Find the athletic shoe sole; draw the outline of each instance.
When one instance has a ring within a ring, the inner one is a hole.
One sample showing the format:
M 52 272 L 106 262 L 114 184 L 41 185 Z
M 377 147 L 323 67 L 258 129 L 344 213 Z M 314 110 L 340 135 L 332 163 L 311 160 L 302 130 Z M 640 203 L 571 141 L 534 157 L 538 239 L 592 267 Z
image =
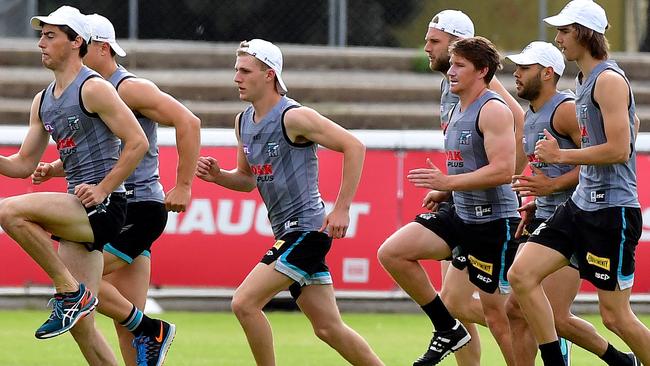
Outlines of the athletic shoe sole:
M 156 366 L 162 366 L 164 362 L 167 355 L 167 353 L 175 337 L 176 329 L 175 325 L 170 323 L 168 333 L 161 347 L 161 356 Z

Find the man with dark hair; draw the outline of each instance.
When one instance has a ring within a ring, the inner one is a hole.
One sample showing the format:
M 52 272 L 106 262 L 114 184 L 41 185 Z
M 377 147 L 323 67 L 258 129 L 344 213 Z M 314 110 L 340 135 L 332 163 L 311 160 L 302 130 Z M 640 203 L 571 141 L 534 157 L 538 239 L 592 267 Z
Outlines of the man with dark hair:
M 513 177 L 513 189 L 523 196 L 532 196 L 536 198 L 520 208 L 522 219 L 516 236 L 527 236 L 552 215 L 558 205 L 570 198 L 578 181 L 579 168 L 573 165 L 545 163 L 536 158 L 534 153 L 536 142 L 545 137 L 544 130 L 548 131 L 558 142 L 559 146 L 566 149 L 577 148 L 581 143 L 581 135 L 575 112 L 575 95 L 570 91 L 557 91 L 557 83 L 565 68 L 563 54 L 550 43 L 535 41 L 530 44 L 519 54 L 506 56 L 518 66 L 514 73 L 518 96 L 531 102 L 525 119 L 524 147 L 534 175 L 529 176 L 517 175 Z M 560 337 L 561 347 L 566 362 L 570 365 L 570 344 L 567 339 L 581 347 L 602 357 L 610 346 L 591 324 L 571 313 L 571 305 L 580 287 L 579 273 L 575 267 L 567 266 L 548 276 L 543 283 L 545 293 L 552 307 L 558 333 Z M 513 336 L 513 345 L 518 366 L 534 365 L 537 351 L 537 344 L 515 299 L 512 295 L 509 299 L 508 315 Z M 615 358 L 604 361 L 609 365 L 633 365 L 633 360 L 626 354 L 617 350 L 613 354 Z
M 240 99 L 251 104 L 235 118 L 235 133 L 239 143 L 236 169 L 222 170 L 214 157 L 200 157 L 196 175 L 201 179 L 238 191 L 250 191 L 257 187 L 267 208 L 276 241 L 237 289 L 232 300 L 232 308 L 244 331 L 257 365 L 275 365 L 275 360 L 271 327 L 263 312 L 263 307 L 280 291 L 289 289 L 297 304 L 311 322 L 315 334 L 334 349 L 351 365 L 378 366 L 383 364 L 364 339 L 342 321 L 335 299 L 330 272 L 325 260 L 333 239 L 345 237 L 349 222 L 349 208 L 360 179 L 366 147 L 349 132 L 312 109 L 301 105 L 286 96 L 287 88 L 281 76 L 283 60 L 281 50 L 269 41 L 255 39 L 242 43 L 237 51 L 234 80 L 237 85 Z M 327 213 L 318 189 L 318 165 L 316 152 L 319 144 L 343 154 L 343 170 L 340 191 L 331 213 Z
M 422 258 L 441 260 L 449 257 L 461 247 L 467 255 L 469 279 L 478 288 L 487 323 L 500 346 L 508 365 L 514 364 L 508 323 L 504 305 L 505 297 L 497 294 L 509 292 L 505 276 L 516 250 L 516 244 L 512 239 L 518 223 L 517 199 L 509 184 L 515 169 L 515 138 L 512 112 L 498 94 L 488 89 L 489 82 L 500 65 L 499 54 L 489 40 L 479 37 L 460 39 L 450 46 L 450 67 L 447 73 L 451 92 L 459 96 L 459 102 L 451 112 L 445 136 L 445 151 L 447 158 L 447 176 L 428 160 L 429 167 L 411 170 L 406 178 L 416 186 L 446 192 L 452 192 L 455 204 L 447 209 L 426 216 L 421 215 L 415 220 L 430 229 L 420 231 L 420 235 L 426 235 L 426 241 L 416 235 L 413 240 L 397 245 L 389 238 L 378 251 L 384 267 L 399 267 L 404 249 L 413 255 L 412 261 Z M 427 352 L 413 365 L 434 365 L 451 352 L 457 350 L 469 341 L 469 335 L 461 324 L 450 315 L 445 304 L 437 297 L 427 307 L 436 331 Z M 417 272 L 399 272 L 401 276 L 417 276 Z M 426 243 L 415 247 L 404 246 L 409 243 Z
M 402 227 L 387 239 L 378 253 L 379 261 L 394 279 L 413 299 L 431 319 L 431 303 L 437 300 L 438 295 L 432 283 L 426 275 L 421 261 L 433 258 L 419 257 L 424 253 L 420 250 L 430 245 L 429 234 L 434 229 L 426 224 L 432 217 L 433 212 L 448 211 L 453 203 L 449 192 L 430 190 L 423 199 L 423 207 L 429 211 L 419 215 L 414 221 Z M 460 320 L 473 338 L 467 345 L 454 354 L 459 366 L 480 366 L 480 342 L 475 324 L 487 325 L 480 301 L 474 295 L 476 288 L 469 280 L 466 271 L 467 257 L 460 249 L 453 253 L 453 261 L 441 260 L 442 281 L 440 298 L 452 315 Z M 446 73 L 450 67 L 449 45 L 460 39 L 474 36 L 474 27 L 470 18 L 459 10 L 443 10 L 433 16 L 426 33 L 424 50 L 428 57 L 430 70 L 442 73 L 440 104 L 440 124 L 444 134 L 448 125 L 450 113 L 459 101 L 459 97 L 450 91 L 450 84 Z M 524 114 L 520 106 L 495 77 L 490 81 L 489 88 L 497 93 L 505 100 L 513 115 L 515 122 L 515 135 L 520 136 L 522 130 Z M 525 167 L 525 157 L 519 145 L 517 149 L 518 172 Z M 522 144 L 519 137 L 518 145 Z M 393 250 L 387 251 L 388 246 Z
M 568 61 L 576 61 L 580 71 L 577 78 L 576 113 L 581 132 L 581 149 L 566 149 L 559 146 L 556 137 L 544 130 L 545 138 L 537 141 L 534 152 L 537 159 L 546 163 L 581 165 L 578 186 L 570 199 L 558 206 L 552 216 L 537 228 L 517 258 L 508 275 L 513 284 L 514 292 L 538 343 L 545 366 L 563 364 L 551 308 L 540 283 L 550 274 L 572 262 L 578 265 L 581 277 L 586 279 L 598 289 L 599 307 L 604 324 L 626 342 L 637 357 L 645 364 L 650 364 L 650 332 L 631 310 L 629 301 L 635 268 L 634 252 L 640 238 L 642 219 L 637 195 L 635 138 L 637 129 L 633 94 L 625 74 L 614 61 L 608 58 L 607 42 L 604 34 L 608 24 L 604 9 L 593 1 L 573 0 L 557 15 L 544 20 L 557 29 L 556 41 Z M 602 358 L 607 362 L 618 354 L 609 346 Z M 630 354 L 633 364 L 638 364 L 638 360 Z
M 90 291 L 98 293 L 103 267 L 102 247 L 119 233 L 124 223 L 126 204 L 123 181 L 130 175 L 146 151 L 148 146 L 144 133 L 129 109 L 120 99 L 113 87 L 82 63 L 90 35 L 84 16 L 75 8 L 64 6 L 47 16 L 31 18 L 33 28 L 42 31 L 39 42 L 44 66 L 53 71 L 55 79 L 46 89 L 35 96 L 32 104 L 28 131 L 18 153 L 8 157 L 0 157 L 0 174 L 24 179 L 33 173 L 47 145 L 50 134 L 56 144 L 68 184 L 68 193 L 31 193 L 5 199 L 0 203 L 0 225 L 39 265 L 53 281 L 56 293 L 52 300 L 53 308 L 51 316 L 36 332 L 36 338 L 50 338 L 70 330 L 90 365 L 118 365 L 107 343 L 95 328 L 93 311 L 98 301 Z M 53 249 L 50 236 L 60 241 L 58 253 Z M 77 33 L 73 39 L 66 27 Z M 119 149 L 121 139 L 123 147 L 121 155 Z

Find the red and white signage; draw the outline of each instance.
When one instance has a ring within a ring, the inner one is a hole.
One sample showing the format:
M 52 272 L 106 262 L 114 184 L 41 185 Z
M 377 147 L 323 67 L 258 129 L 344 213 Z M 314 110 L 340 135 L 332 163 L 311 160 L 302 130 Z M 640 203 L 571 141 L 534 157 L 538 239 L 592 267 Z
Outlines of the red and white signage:
M 257 192 L 246 193 L 236 192 L 195 179 L 193 186 L 191 204 L 184 214 L 171 214 L 165 232 L 152 249 L 153 268 L 152 286 L 226 287 L 235 288 L 274 242 L 264 206 Z M 335 241 L 328 258 L 336 289 L 359 290 L 391 290 L 397 287 L 382 268 L 376 257 L 377 249 L 388 236 L 421 212 L 421 202 L 426 190 L 413 187 L 404 177 L 410 169 L 424 166 L 427 157 L 440 167 L 444 167 L 444 154 L 439 151 L 401 150 L 368 150 L 362 179 L 350 211 L 351 220 L 347 238 Z M 2 232 L 0 239 L 0 286 L 22 286 L 28 284 L 51 284 L 46 275 L 21 249 L 11 238 Z M 319 153 L 321 192 L 325 201 L 330 204 L 335 200 L 339 187 L 341 172 L 341 154 L 321 149 Z M 644 226 L 642 241 L 637 248 L 637 267 L 634 292 L 650 293 L 650 224 Z M 5 197 L 37 191 L 65 191 L 65 183 L 63 179 L 49 181 L 40 186 L 33 186 L 29 179 L 20 180 L 0 177 L 0 185 L 4 188 L 0 196 Z M 638 155 L 637 165 L 640 198 L 646 222 L 650 222 L 650 154 Z M 161 163 L 160 172 L 163 184 L 167 190 L 173 186 L 177 159 L 175 147 L 160 146 Z M 234 147 L 204 147 L 200 154 L 215 156 L 223 168 L 235 166 L 236 151 Z M 433 260 L 425 264 L 435 284 L 439 286 L 439 264 Z M 49 146 L 43 161 L 51 161 L 57 158 L 54 146 Z M 9 155 L 17 152 L 17 147 L 0 147 L 0 154 Z M 584 285 L 583 290 L 594 291 L 589 285 Z

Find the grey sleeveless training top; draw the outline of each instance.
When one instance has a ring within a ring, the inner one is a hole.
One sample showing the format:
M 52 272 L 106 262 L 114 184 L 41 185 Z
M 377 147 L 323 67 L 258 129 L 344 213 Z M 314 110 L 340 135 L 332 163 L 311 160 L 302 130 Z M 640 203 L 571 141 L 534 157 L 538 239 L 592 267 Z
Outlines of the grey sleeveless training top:
M 164 195 L 163 188 L 159 180 L 159 167 L 157 139 L 157 123 L 134 111 L 135 116 L 144 131 L 149 143 L 149 148 L 148 150 L 132 174 L 127 178 L 125 182 L 127 202 L 155 201 L 160 203 L 164 202 Z M 108 80 L 117 90 L 122 81 L 128 78 L 135 78 L 136 76 L 120 66 L 111 76 Z
M 483 136 L 478 127 L 478 121 L 481 108 L 490 100 L 495 99 L 505 104 L 502 98 L 495 92 L 488 90 L 462 111 L 460 103 L 453 109 L 444 139 L 448 174 L 453 175 L 467 173 L 477 170 L 489 163 L 485 150 Z M 502 218 L 518 217 L 517 209 L 518 205 L 517 197 L 509 184 L 504 184 L 490 189 L 473 191 L 454 191 L 453 196 L 458 216 L 466 223 L 483 223 Z
M 534 153 L 536 142 L 545 138 L 544 129 L 548 131 L 556 138 L 561 149 L 573 149 L 577 148 L 569 136 L 565 136 L 558 133 L 554 128 L 551 122 L 559 105 L 566 101 L 571 101 L 575 100 L 575 95 L 570 91 L 556 92 L 537 112 L 533 111 L 532 107 L 526 112 L 524 128 L 524 139 L 523 141 L 524 149 L 530 163 L 541 170 L 547 176 L 553 178 L 560 176 L 574 169 L 575 165 L 563 164 L 550 164 L 539 161 L 536 157 Z M 556 207 L 570 198 L 574 188 L 568 190 L 556 192 L 546 196 L 540 196 L 536 197 L 536 204 L 537 208 L 535 214 L 536 218 L 546 219 L 552 215 Z
M 318 187 L 318 171 L 317 144 L 310 142 L 302 144 L 292 143 L 286 135 L 283 121 L 285 112 L 289 109 L 301 106 L 297 102 L 284 95 L 268 114 L 260 122 L 254 123 L 254 110 L 252 105 L 242 112 L 239 122 L 240 134 L 244 152 L 257 181 L 257 187 L 266 206 L 274 234 L 276 238 L 293 231 L 318 231 L 324 222 L 325 214 L 324 205 Z
M 82 183 L 99 183 L 112 169 L 119 157 L 119 140 L 95 113 L 89 113 L 83 106 L 81 98 L 81 88 L 85 81 L 93 77 L 101 77 L 97 73 L 88 68 L 83 66 L 77 76 L 58 98 L 53 95 L 55 80 L 42 92 L 39 116 L 45 128 L 56 143 L 57 148 L 66 176 L 68 193 L 74 193 L 74 187 Z M 124 192 L 124 186 L 120 185 L 114 192 Z
M 576 205 L 581 209 L 587 211 L 593 211 L 608 207 L 640 207 L 637 194 L 635 136 L 634 127 L 635 105 L 634 98 L 630 89 L 629 95 L 630 103 L 628 107 L 628 115 L 630 139 L 630 155 L 627 162 L 607 165 L 582 165 L 580 170 L 579 183 L 572 198 Z M 577 88 L 576 112 L 582 135 L 582 148 L 606 143 L 602 113 L 593 98 L 595 83 L 599 75 L 606 70 L 613 70 L 624 77 L 629 87 L 629 83 L 624 73 L 613 60 L 606 60 L 597 65 L 591 72 L 585 81 L 580 82 L 581 73 L 576 80 Z
M 450 85 L 448 79 L 444 76 L 441 82 L 440 116 L 440 122 L 443 133 L 445 133 L 447 127 L 449 122 L 449 117 L 451 112 L 455 105 L 459 103 L 459 97 L 455 94 L 450 91 Z

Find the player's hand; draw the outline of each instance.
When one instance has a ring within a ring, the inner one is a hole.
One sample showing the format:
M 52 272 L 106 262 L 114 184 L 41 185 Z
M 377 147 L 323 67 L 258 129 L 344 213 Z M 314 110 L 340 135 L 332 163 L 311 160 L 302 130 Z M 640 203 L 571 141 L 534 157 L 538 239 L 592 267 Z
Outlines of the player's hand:
M 101 203 L 105 200 L 108 195 L 109 194 L 95 184 L 89 184 L 84 183 L 77 185 L 74 189 L 74 193 L 85 207 L 88 208 L 95 206 Z
M 438 211 L 439 203 L 447 200 L 449 196 L 449 192 L 432 190 L 426 194 L 423 200 L 422 206 L 428 210 L 433 211 Z
M 535 150 L 534 151 L 536 158 L 543 162 L 550 163 L 558 163 L 560 159 L 561 152 L 557 140 L 547 131 L 549 130 L 544 129 L 545 139 L 538 140 L 535 146 Z
M 201 179 L 208 182 L 216 182 L 217 178 L 221 173 L 221 170 L 216 159 L 210 156 L 206 157 L 201 156 L 198 160 L 196 172 L 196 176 Z
M 532 222 L 532 220 L 534 217 L 536 209 L 536 205 L 534 200 L 531 201 L 523 205 L 517 209 L 521 216 L 521 220 L 518 226 L 515 234 L 515 238 L 519 238 L 525 234 L 525 227 Z
M 444 191 L 447 190 L 447 184 L 448 176 L 443 173 L 440 169 L 435 166 L 431 160 L 427 157 L 426 162 L 429 168 L 421 168 L 410 170 L 407 179 L 417 187 L 428 188 L 434 190 L 440 190 Z
M 322 226 L 319 230 L 321 232 L 328 231 L 328 236 L 334 239 L 344 238 L 346 234 L 347 230 L 349 226 L 350 218 L 349 213 L 347 209 L 340 209 L 334 208 L 332 212 L 327 215 Z
M 516 192 L 518 192 L 521 197 L 534 196 L 546 196 L 555 192 L 554 183 L 553 179 L 547 176 L 538 168 L 531 164 L 530 165 L 531 169 L 535 175 L 530 176 L 518 175 L 513 176 L 513 180 L 512 189 Z
M 183 212 L 186 210 L 191 198 L 191 186 L 176 186 L 166 193 L 164 202 L 166 207 L 167 211 L 178 212 Z
M 35 170 L 31 176 L 32 182 L 34 185 L 38 185 L 48 180 L 53 177 L 52 172 L 53 171 L 52 166 L 50 163 L 43 162 L 39 162 L 39 163 Z

